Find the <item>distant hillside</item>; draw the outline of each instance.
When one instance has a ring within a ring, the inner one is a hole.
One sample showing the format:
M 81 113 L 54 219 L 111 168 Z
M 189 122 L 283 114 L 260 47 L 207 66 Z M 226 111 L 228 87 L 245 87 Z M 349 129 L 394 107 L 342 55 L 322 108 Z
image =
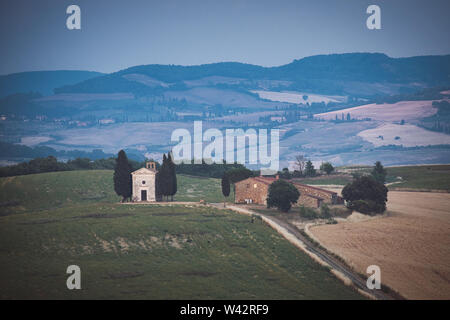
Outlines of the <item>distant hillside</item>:
M 419 88 L 450 84 L 450 55 L 438 56 L 424 56 L 405 58 L 391 58 L 384 54 L 376 53 L 350 53 L 344 54 L 321 55 L 304 58 L 282 66 L 269 68 L 253 65 L 233 62 L 208 64 L 195 66 L 153 65 L 136 66 L 115 73 L 86 80 L 76 84 L 63 86 L 57 89 L 56 93 L 96 93 L 131 92 L 140 95 L 149 95 L 170 90 L 181 90 L 191 86 L 213 86 L 222 88 L 245 89 L 265 89 L 282 88 L 286 90 L 300 90 L 330 94 L 337 94 L 367 96 L 378 94 L 393 94 L 413 91 Z M 205 79 L 194 84 L 194 80 Z
M 244 80 L 249 79 L 264 79 L 267 69 L 262 67 L 246 64 L 230 62 L 231 63 L 217 63 L 204 65 L 194 66 L 158 65 L 146 65 L 133 67 L 114 73 L 94 78 L 72 85 L 64 86 L 55 90 L 56 93 L 103 93 L 130 92 L 136 95 L 157 95 L 168 90 L 178 90 L 187 89 L 187 84 L 183 81 L 196 80 L 211 77 L 221 77 Z M 213 83 L 216 85 L 226 83 L 226 79 L 222 79 Z M 211 82 L 205 84 L 210 87 Z
M 53 94 L 53 89 L 63 86 L 75 84 L 101 75 L 102 73 L 85 71 L 40 71 L 36 72 L 24 72 L 0 76 L 0 97 L 5 97 L 5 96 L 17 93 L 34 92 L 38 92 L 43 95 L 48 95 Z
M 309 79 L 320 79 L 348 81 L 377 82 L 407 83 L 420 82 L 429 85 L 437 85 L 450 82 L 450 55 L 436 56 L 421 56 L 405 58 L 392 58 L 380 53 L 349 53 L 345 54 L 318 55 L 296 60 L 289 64 L 271 69 L 280 79 L 298 80 Z

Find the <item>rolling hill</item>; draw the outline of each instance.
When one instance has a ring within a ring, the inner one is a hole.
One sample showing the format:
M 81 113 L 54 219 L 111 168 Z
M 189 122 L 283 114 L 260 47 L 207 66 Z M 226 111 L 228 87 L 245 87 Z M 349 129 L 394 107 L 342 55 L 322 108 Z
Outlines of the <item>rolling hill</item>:
M 280 81 L 287 81 L 284 85 L 288 88 L 294 88 L 326 94 L 356 94 L 357 87 L 366 86 L 364 95 L 370 95 L 382 93 L 396 93 L 424 87 L 450 84 L 450 55 L 440 56 L 427 56 L 404 58 L 391 58 L 384 54 L 360 53 L 321 55 L 296 60 L 289 64 L 277 67 L 263 67 L 233 62 L 208 64 L 196 66 L 154 65 L 137 66 L 114 73 L 86 80 L 76 84 L 64 86 L 56 90 L 57 93 L 93 93 L 132 92 L 136 94 L 149 93 L 157 88 L 161 90 L 186 86 L 185 81 L 207 78 L 213 76 L 235 79 L 234 87 L 259 89 L 262 85 L 256 80 L 270 80 L 275 82 L 265 82 L 271 88 L 280 86 Z M 151 80 L 151 85 L 142 81 L 136 81 L 136 74 Z M 224 79 L 221 83 L 214 83 L 231 86 Z M 135 75 L 130 80 L 129 75 Z
M 358 293 L 335 278 L 328 269 L 318 264 L 260 220 L 252 223 L 249 217 L 229 211 L 205 207 L 142 205 L 122 205 L 113 193 L 112 172 L 105 170 L 49 173 L 0 179 L 0 272 L 0 299 L 362 299 Z M 186 178 L 181 176 L 180 193 L 198 198 L 213 199 L 212 185 L 220 191 L 220 179 Z M 67 266 L 77 264 L 82 272 L 82 290 L 66 290 Z M 5 211 L 15 205 L 18 211 Z
M 37 92 L 43 95 L 50 95 L 54 93 L 53 90 L 56 88 L 67 85 L 72 85 L 102 75 L 100 72 L 80 71 L 72 71 L 62 70 L 60 71 L 42 71 L 17 73 L 0 76 L 0 97 L 4 97 L 13 94 L 18 93 Z
M 356 164 L 372 164 L 376 159 L 388 164 L 447 163 L 450 150 L 441 137 L 450 131 L 445 93 L 450 84 L 450 55 L 401 58 L 392 58 L 383 54 L 349 53 L 307 57 L 282 66 L 266 67 L 230 62 L 191 66 L 163 65 L 145 65 L 133 67 L 109 74 L 89 77 L 81 81 L 60 86 L 54 90 L 56 94 L 44 96 L 22 93 L 0 99 L 0 114 L 2 118 L 2 140 L 10 143 L 37 144 L 55 149 L 82 150 L 102 149 L 111 154 L 125 148 L 141 156 L 164 152 L 173 147 L 170 137 L 174 129 L 191 127 L 194 120 L 203 120 L 206 126 L 220 129 L 236 127 L 270 128 L 276 126 L 281 130 L 280 159 L 282 166 L 289 166 L 297 154 L 303 154 L 316 161 L 331 161 L 334 165 Z M 389 138 L 380 143 L 377 138 L 384 135 L 379 129 L 374 139 L 366 139 L 367 135 L 359 133 L 378 128 L 390 128 Z M 414 144 L 414 136 L 423 134 L 423 130 L 433 131 L 421 144 Z M 350 113 L 351 119 L 340 119 L 341 113 Z M 405 122 L 416 127 L 400 127 L 396 125 Z M 401 128 L 401 134 L 394 133 Z

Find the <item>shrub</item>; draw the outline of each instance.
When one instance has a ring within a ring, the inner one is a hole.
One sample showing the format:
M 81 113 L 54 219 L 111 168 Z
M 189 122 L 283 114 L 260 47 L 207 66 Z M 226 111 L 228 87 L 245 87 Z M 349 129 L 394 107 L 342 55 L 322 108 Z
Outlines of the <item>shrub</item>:
M 367 200 L 356 200 L 352 202 L 350 206 L 351 206 L 352 210 L 355 210 L 362 213 L 366 213 L 366 214 L 370 213 L 371 209 L 370 210 L 370 205 Z
M 309 220 L 318 218 L 318 215 L 315 209 L 304 207 L 303 204 L 300 208 L 300 217 L 304 218 Z
M 383 205 L 372 200 L 357 200 L 352 203 L 352 209 L 364 214 L 381 213 L 385 211 L 385 207 L 383 207 Z
M 344 217 L 349 215 L 350 213 L 351 215 L 351 210 L 348 208 L 344 206 L 342 207 L 335 207 L 331 208 L 331 215 L 334 217 Z
M 372 176 L 363 176 L 356 179 L 351 183 L 346 185 L 342 191 L 343 198 L 347 201 L 347 207 L 352 210 L 356 210 L 362 213 L 368 214 L 369 213 L 381 213 L 386 210 L 387 194 L 388 190 L 384 184 L 377 181 Z
M 330 218 L 331 216 L 330 208 L 329 208 L 327 204 L 323 203 L 320 208 L 320 214 L 322 218 Z

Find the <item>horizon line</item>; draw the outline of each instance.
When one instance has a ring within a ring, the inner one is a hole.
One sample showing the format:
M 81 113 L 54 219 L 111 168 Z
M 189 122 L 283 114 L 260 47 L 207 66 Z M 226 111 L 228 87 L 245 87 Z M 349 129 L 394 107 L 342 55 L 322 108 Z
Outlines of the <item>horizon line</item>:
M 391 59 L 404 59 L 420 57 L 435 57 L 439 56 L 441 57 L 450 55 L 450 53 L 444 54 L 432 54 L 420 55 L 404 56 L 394 57 L 382 52 L 372 52 L 356 51 L 354 52 L 330 53 L 326 53 L 307 56 L 304 56 L 300 58 L 294 59 L 287 63 L 279 65 L 265 66 L 250 63 L 246 62 L 234 61 L 225 61 L 211 62 L 199 64 L 163 64 L 155 63 L 132 65 L 127 67 L 121 68 L 111 72 L 105 72 L 94 70 L 62 68 L 60 69 L 49 69 L 35 70 L 21 71 L 4 74 L 0 74 L 0 78 L 1 77 L 20 74 L 24 73 L 43 72 L 60 72 L 69 71 L 92 72 L 99 73 L 103 75 L 108 75 L 113 74 L 118 72 L 136 67 L 143 66 L 162 66 L 185 67 L 195 67 L 218 64 L 225 63 L 231 63 L 247 65 L 259 67 L 264 68 L 275 68 L 285 66 L 298 61 L 309 58 L 313 57 L 322 56 L 343 55 L 354 54 L 375 54 L 384 55 Z

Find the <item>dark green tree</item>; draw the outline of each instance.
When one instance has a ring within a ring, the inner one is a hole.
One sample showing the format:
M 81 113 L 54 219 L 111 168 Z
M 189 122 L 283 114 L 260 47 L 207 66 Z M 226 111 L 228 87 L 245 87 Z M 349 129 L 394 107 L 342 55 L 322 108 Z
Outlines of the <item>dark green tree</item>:
M 278 172 L 280 178 L 289 180 L 290 179 L 292 178 L 292 174 L 290 173 L 288 168 L 283 168 L 281 172 Z
M 156 175 L 155 176 L 155 196 L 157 201 L 161 201 L 163 196 L 162 190 L 163 186 L 162 187 L 161 171 L 157 171 Z
M 227 174 L 224 174 L 221 181 L 222 193 L 224 197 L 224 207 L 226 206 L 225 199 L 226 198 L 230 195 L 230 181 Z
M 58 165 L 57 158 L 53 156 L 49 156 L 45 158 L 40 158 L 36 159 L 36 165 L 37 169 L 36 172 L 47 172 L 58 171 Z M 35 160 L 31 160 L 30 163 L 34 164 Z
M 226 172 L 226 173 L 229 178 L 230 182 L 234 184 L 235 183 L 246 179 L 252 176 L 253 176 L 253 172 L 250 170 L 244 167 L 245 168 L 238 168 L 232 169 Z
M 159 171 L 158 184 L 159 182 L 159 189 L 162 196 L 166 198 L 166 202 L 168 199 L 169 194 L 170 196 L 171 190 L 171 186 L 172 182 L 171 180 L 170 169 L 168 161 L 166 154 L 163 154 L 163 159 L 162 164 Z
M 300 197 L 300 193 L 296 187 L 292 184 L 284 180 L 277 180 L 269 186 L 267 201 L 267 208 L 275 207 L 279 210 L 283 212 L 288 212 L 293 204 L 297 202 L 299 197 Z
M 310 160 L 309 159 L 306 163 L 305 168 L 305 176 L 307 176 L 311 177 L 316 175 L 316 171 L 314 167 L 314 166 Z
M 326 174 L 329 174 L 334 171 L 334 168 L 331 163 L 327 162 L 325 162 L 321 164 L 320 169 L 322 171 L 326 172 Z
M 73 167 L 79 169 L 92 169 L 92 165 L 93 165 L 90 159 L 86 158 L 76 158 L 76 159 L 68 161 L 68 165 L 69 164 Z
M 131 167 L 128 161 L 125 151 L 120 150 L 117 157 L 114 172 L 113 178 L 114 184 L 114 189 L 117 195 L 122 196 L 122 202 L 130 198 L 132 194 L 132 190 Z
M 225 172 L 236 168 L 245 169 L 245 165 L 234 163 L 229 164 L 225 162 L 221 163 L 216 163 L 208 164 L 204 161 L 200 164 L 194 164 L 192 159 L 190 163 L 181 163 L 176 165 L 176 169 L 177 173 L 199 176 L 212 177 L 221 179 L 224 173 Z M 0 147 L 1 149 L 1 142 Z
M 168 153 L 167 161 L 168 171 L 168 175 L 169 179 L 168 183 L 169 185 L 168 189 L 168 193 L 171 197 L 171 201 L 173 201 L 173 197 L 177 192 L 177 183 L 176 170 L 176 166 L 174 162 L 173 163 L 172 154 Z
M 353 182 L 348 184 L 343 188 L 342 193 L 343 198 L 347 201 L 347 207 L 356 211 L 367 214 L 384 212 L 386 209 L 387 196 L 388 190 L 384 184 L 377 181 L 371 176 L 366 176 L 357 177 Z
M 380 161 L 377 161 L 371 173 L 372 177 L 377 181 L 384 184 L 386 179 L 387 172 L 385 168 L 383 166 Z

